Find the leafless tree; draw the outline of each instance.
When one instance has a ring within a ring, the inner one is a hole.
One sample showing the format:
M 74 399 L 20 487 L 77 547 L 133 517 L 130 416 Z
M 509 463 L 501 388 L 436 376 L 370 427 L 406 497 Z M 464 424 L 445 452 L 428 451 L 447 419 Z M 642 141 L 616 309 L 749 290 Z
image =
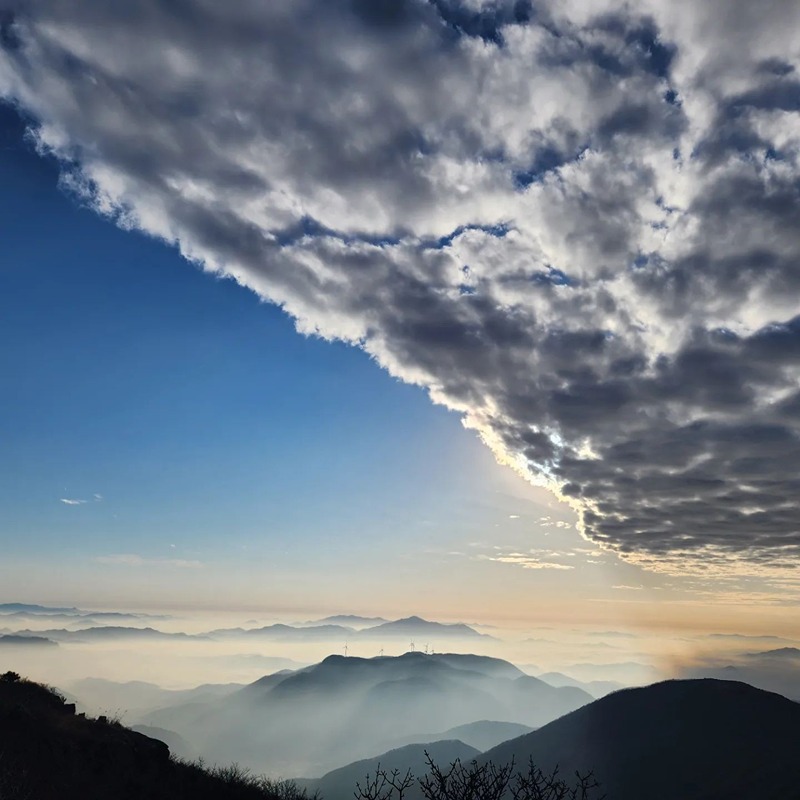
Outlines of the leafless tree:
M 415 783 L 415 779 L 409 768 L 403 776 L 398 768 L 389 772 L 382 769 L 379 763 L 374 774 L 365 776 L 365 780 L 363 785 L 357 782 L 356 789 L 354 793 L 356 800 L 403 800 L 407 792 Z
M 513 760 L 509 765 L 499 766 L 491 762 L 479 764 L 474 760 L 465 766 L 458 758 L 447 769 L 443 769 L 434 763 L 430 755 L 426 753 L 426 760 L 429 772 L 419 780 L 420 789 L 427 800 L 500 800 L 507 791 L 514 767 Z
M 416 787 L 425 800 L 604 800 L 595 793 L 599 786 L 592 773 L 576 774 L 573 783 L 560 777 L 558 767 L 546 774 L 530 759 L 526 771 L 515 771 L 514 761 L 506 765 L 498 765 L 491 762 L 478 763 L 474 760 L 465 765 L 458 758 L 445 769 L 437 765 L 426 751 L 427 773 L 418 779 L 408 769 L 404 775 L 399 770 L 387 771 L 378 765 L 374 773 L 366 776 L 364 783 L 356 783 L 355 800 L 403 800 L 412 788 Z

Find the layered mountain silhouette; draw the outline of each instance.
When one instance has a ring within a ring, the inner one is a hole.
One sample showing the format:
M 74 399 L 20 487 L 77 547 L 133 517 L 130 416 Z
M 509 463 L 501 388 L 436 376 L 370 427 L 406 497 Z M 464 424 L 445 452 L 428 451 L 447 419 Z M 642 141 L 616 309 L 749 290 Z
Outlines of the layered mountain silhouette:
M 179 690 L 169 690 L 152 683 L 137 681 L 119 682 L 96 678 L 86 678 L 66 684 L 71 695 L 77 699 L 83 710 L 93 713 L 117 715 L 129 718 L 162 708 L 185 703 L 210 701 L 230 694 L 242 688 L 242 684 L 205 684 L 191 689 Z
M 438 733 L 423 733 L 407 737 L 403 740 L 398 740 L 394 747 L 396 748 L 410 744 L 424 744 L 442 741 L 460 741 L 480 751 L 485 751 L 503 742 L 531 732 L 531 727 L 518 723 L 481 720 L 474 722 L 454 727 Z
M 787 800 L 800 796 L 800 705 L 779 695 L 766 692 L 742 683 L 708 679 L 664 682 L 647 687 L 619 691 L 567 715 L 527 735 L 502 744 L 481 755 L 481 760 L 524 765 L 531 759 L 546 771 L 558 765 L 563 775 L 593 770 L 609 800 Z
M 315 776 L 367 755 L 384 751 L 420 734 L 489 719 L 537 727 L 593 700 L 590 695 L 573 687 L 556 688 L 524 674 L 507 661 L 473 655 L 408 653 L 398 657 L 361 658 L 334 656 L 305 669 L 268 676 L 222 699 L 178 705 L 149 714 L 139 722 L 177 732 L 203 757 L 222 763 L 233 760 L 275 774 Z
M 438 639 L 445 638 L 480 638 L 489 639 L 494 638 L 485 634 L 481 634 L 465 624 L 461 623 L 447 624 L 425 620 L 417 616 L 412 616 L 407 618 L 385 623 L 364 629 L 360 632 L 360 636 L 366 638 L 389 638 L 406 637 Z
M 374 758 L 363 759 L 331 771 L 318 779 L 310 780 L 296 779 L 297 784 L 306 789 L 309 793 L 317 792 L 326 800 L 350 800 L 358 783 L 364 787 L 366 777 L 374 775 L 378 768 L 390 772 L 397 770 L 399 774 L 404 775 L 408 769 L 416 776 L 422 776 L 427 770 L 427 759 L 429 755 L 436 763 L 446 765 L 458 759 L 466 763 L 480 755 L 480 751 L 458 740 L 445 740 L 424 744 L 413 744 L 392 750 Z M 419 793 L 412 790 L 411 794 L 415 796 Z
M 778 659 L 785 660 L 800 661 L 800 648 L 790 646 L 763 651 L 753 652 L 745 654 L 746 657 L 760 659 Z
M 418 638 L 422 647 L 426 641 L 437 641 L 441 640 L 491 638 L 462 623 L 447 624 L 427 620 L 414 616 L 393 621 L 345 615 L 341 615 L 316 622 L 303 623 L 299 625 L 289 625 L 280 623 L 254 628 L 229 628 L 210 631 L 206 636 L 216 639 L 226 639 L 240 637 L 295 641 L 334 641 L 383 640 L 388 641 L 401 640 L 405 643 Z
M 340 614 L 338 615 L 329 616 L 319 620 L 309 621 L 302 624 L 310 626 L 329 624 L 339 625 L 356 629 L 375 626 L 391 621 L 381 617 L 366 617 L 358 615 L 348 614 Z
M 150 627 L 116 626 L 101 625 L 73 630 L 63 629 L 50 629 L 38 631 L 28 629 L 20 630 L 15 634 L 21 637 L 43 637 L 60 642 L 71 642 L 76 643 L 133 640 L 177 640 L 181 641 L 204 640 L 209 637 L 202 635 L 194 635 L 181 632 L 164 632 Z
M 683 677 L 692 678 L 712 678 L 742 681 L 761 689 L 778 693 L 793 700 L 800 702 L 800 649 L 788 646 L 764 651 L 743 653 L 733 658 L 734 663 L 701 663 L 686 670 Z
M 738 682 L 705 679 L 667 682 L 617 692 L 569 713 L 534 731 L 505 742 L 484 752 L 457 738 L 407 745 L 327 771 L 321 778 L 302 781 L 302 785 L 321 791 L 326 800 L 351 800 L 355 785 L 378 768 L 425 775 L 427 754 L 443 768 L 453 761 L 504 764 L 512 762 L 524 772 L 530 759 L 547 772 L 558 766 L 563 777 L 592 770 L 610 800 L 794 800 L 800 785 L 800 704 Z M 212 772 L 171 759 L 165 738 L 176 748 L 191 747 L 171 731 L 152 727 L 134 731 L 106 719 L 87 719 L 55 691 L 8 673 L 0 677 L 0 797 L 36 800 L 93 800 L 147 798 L 154 800 L 265 798 L 272 800 L 302 800 L 244 780 L 236 769 Z M 477 671 L 474 658 L 409 655 L 400 658 L 364 660 L 334 657 L 305 670 L 282 674 L 270 682 L 257 682 L 211 704 L 194 703 L 195 710 L 215 703 L 218 711 L 238 695 L 243 705 L 270 709 L 257 720 L 268 727 L 277 707 L 262 702 L 271 695 L 306 698 L 319 706 L 331 693 L 351 696 L 357 687 L 376 687 L 373 671 L 388 668 L 392 682 L 423 679 L 426 673 L 456 681 L 451 672 L 460 672 L 464 685 L 473 687 L 482 681 L 515 681 Z M 374 735 L 378 727 L 358 715 L 338 730 L 339 738 L 358 737 L 358 729 L 351 724 L 360 720 Z M 306 751 L 316 740 L 308 727 L 306 739 L 291 738 L 291 747 Z M 338 733 L 318 715 L 322 738 Z M 474 732 L 494 722 L 463 726 L 461 733 Z M 385 729 L 391 729 L 396 718 L 377 717 Z M 291 728 L 291 716 L 279 716 L 275 722 Z M 515 668 L 501 664 L 493 665 L 499 672 Z M 407 793 L 408 800 L 419 797 L 418 789 Z
M 153 620 L 166 619 L 165 615 L 158 615 L 112 611 L 90 611 L 72 607 L 54 607 L 35 604 L 17 603 L 5 603 L 0 605 L 0 621 L 21 623 L 25 624 L 46 622 L 51 625 L 57 624 L 78 625 L 101 625 L 113 622 Z
M 8 634 L 6 635 L 0 635 L 0 647 L 52 647 L 57 646 L 57 642 L 45 637 L 39 636 L 27 636 Z
M 594 697 L 599 698 L 604 696 L 612 692 L 625 688 L 623 684 L 615 681 L 597 680 L 581 681 L 560 672 L 546 672 L 536 676 L 553 686 L 570 686 L 582 689 Z
M 325 624 L 306 626 L 295 626 L 278 623 L 256 628 L 232 628 L 218 629 L 208 632 L 207 637 L 214 639 L 227 639 L 236 638 L 257 639 L 295 642 L 300 641 L 329 641 L 344 642 L 356 635 L 355 629 L 339 625 Z
M 21 637 L 44 637 L 57 642 L 78 643 L 131 640 L 225 641 L 235 639 L 246 641 L 313 642 L 336 642 L 342 644 L 361 640 L 379 642 L 401 642 L 405 645 L 416 639 L 420 641 L 420 650 L 429 642 L 484 639 L 493 639 L 462 623 L 446 624 L 427 620 L 414 616 L 393 621 L 349 615 L 341 615 L 323 620 L 292 625 L 280 623 L 250 628 L 241 627 L 216 629 L 203 633 L 165 632 L 148 625 L 124 625 L 107 623 L 124 621 L 143 622 L 149 618 L 113 612 L 86 613 L 77 609 L 49 609 L 45 607 L 8 604 L 6 614 L 0 613 L 0 620 L 13 620 L 40 623 L 44 620 L 67 623 L 69 627 L 41 629 L 25 628 L 18 629 L 4 628 L 6 633 Z M 34 612 L 11 610 L 20 608 L 34 608 L 42 610 Z

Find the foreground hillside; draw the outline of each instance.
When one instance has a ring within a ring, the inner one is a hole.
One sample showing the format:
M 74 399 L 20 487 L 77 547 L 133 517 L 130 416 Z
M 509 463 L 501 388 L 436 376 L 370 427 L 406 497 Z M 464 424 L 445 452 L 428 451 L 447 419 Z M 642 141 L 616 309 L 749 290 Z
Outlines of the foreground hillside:
M 218 700 L 169 707 L 143 717 L 141 723 L 177 732 L 203 758 L 222 763 L 237 761 L 264 773 L 316 777 L 344 764 L 417 740 L 422 733 L 441 731 L 486 719 L 537 727 L 592 701 L 593 697 L 574 687 L 555 688 L 523 673 L 507 661 L 471 655 L 445 654 L 428 655 L 418 652 L 396 657 L 364 658 L 332 656 L 307 669 L 271 675 Z
M 741 683 L 708 679 L 664 682 L 647 687 L 620 691 L 595 702 L 533 732 L 493 748 L 480 757 L 482 761 L 526 763 L 531 758 L 546 771 L 558 764 L 562 774 L 593 770 L 609 800 L 793 800 L 800 798 L 800 704 Z
M 458 759 L 466 764 L 480 755 L 479 751 L 460 741 L 447 740 L 423 744 L 411 744 L 388 752 L 374 758 L 363 759 L 331 771 L 319 779 L 306 780 L 298 779 L 297 784 L 312 793 L 316 792 L 325 800 L 352 800 L 357 786 L 364 786 L 366 776 L 374 775 L 378 769 L 403 774 L 410 770 L 412 774 L 418 777 L 428 773 L 427 761 L 429 757 L 437 764 L 446 766 Z M 409 789 L 409 796 L 421 797 L 417 785 Z
M 235 771 L 218 771 L 215 775 L 196 766 L 173 762 L 166 744 L 111 722 L 89 719 L 75 713 L 74 705 L 65 703 L 59 694 L 38 684 L 18 679 L 12 673 L 0 677 L 0 798 L 6 800 L 154 800 L 301 800 L 301 796 L 293 796 L 291 787 L 272 786 L 236 778 Z
M 415 781 L 404 794 L 406 800 L 458 800 L 461 785 L 467 786 L 486 764 L 489 776 L 509 765 L 526 774 L 531 761 L 548 775 L 558 765 L 560 775 L 571 781 L 574 774 L 592 772 L 609 800 L 797 800 L 800 783 L 800 704 L 741 683 L 712 680 L 668 681 L 639 689 L 621 691 L 568 714 L 538 730 L 503 743 L 482 754 L 463 742 L 450 740 L 424 745 L 412 745 L 335 770 L 318 780 L 301 781 L 301 787 L 324 792 L 326 800 L 348 800 L 357 782 L 379 769 L 404 773 L 408 768 L 423 781 L 430 765 L 443 768 L 426 787 Z M 235 770 L 209 770 L 172 760 L 165 743 L 104 719 L 92 720 L 81 715 L 56 692 L 8 673 L 0 677 L 0 799 L 5 800 L 132 800 L 144 797 L 153 800 L 305 800 L 306 796 L 297 784 L 249 780 Z M 472 793 L 472 800 L 505 797 L 539 798 L 532 784 L 519 784 L 509 768 L 501 794 Z M 457 758 L 466 766 L 453 773 L 447 764 Z M 443 775 L 457 776 L 446 785 L 438 781 Z

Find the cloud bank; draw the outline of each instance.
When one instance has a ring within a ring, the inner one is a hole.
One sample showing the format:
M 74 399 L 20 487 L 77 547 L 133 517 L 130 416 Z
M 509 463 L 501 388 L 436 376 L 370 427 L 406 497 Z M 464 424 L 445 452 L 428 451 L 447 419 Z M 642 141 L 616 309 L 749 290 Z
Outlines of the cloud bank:
M 692 555 L 698 567 L 743 562 L 781 567 L 800 554 L 800 385 L 800 229 L 797 224 L 800 87 L 800 5 L 786 2 L 645 2 L 641 4 L 464 0 L 230 0 L 131 0 L 125 3 L 28 0 L 0 14 L 0 93 L 30 114 L 39 146 L 63 160 L 65 182 L 104 215 L 178 245 L 186 257 L 255 291 L 293 316 L 300 331 L 359 345 L 395 376 L 426 388 L 434 401 L 458 412 L 506 464 L 551 487 L 576 506 L 585 536 L 632 559 L 663 567 Z

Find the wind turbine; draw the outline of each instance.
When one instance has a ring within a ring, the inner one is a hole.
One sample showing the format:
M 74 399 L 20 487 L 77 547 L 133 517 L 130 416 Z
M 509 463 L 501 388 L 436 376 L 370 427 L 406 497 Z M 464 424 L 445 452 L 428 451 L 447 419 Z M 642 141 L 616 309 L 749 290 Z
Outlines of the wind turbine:
M 348 655 L 348 644 L 346 643 L 343 649 L 344 649 L 344 657 L 347 657 Z
M 410 644 L 410 650 L 412 653 L 415 652 L 415 643 L 412 641 Z
M 383 657 L 384 653 L 384 648 L 381 648 L 379 653 L 380 657 Z

